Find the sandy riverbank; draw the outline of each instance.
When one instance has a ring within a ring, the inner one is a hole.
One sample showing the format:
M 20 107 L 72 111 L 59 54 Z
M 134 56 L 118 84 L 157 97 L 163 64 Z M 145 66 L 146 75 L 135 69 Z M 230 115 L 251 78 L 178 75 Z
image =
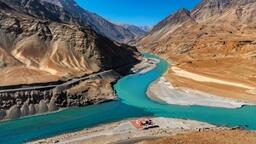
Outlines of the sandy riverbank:
M 99 144 L 116 143 L 134 141 L 141 141 L 145 139 L 152 139 L 167 136 L 171 134 L 185 133 L 188 132 L 202 131 L 211 129 L 215 130 L 220 129 L 225 129 L 227 128 L 217 127 L 213 125 L 201 122 L 190 120 L 175 119 L 158 117 L 156 118 L 142 118 L 127 120 L 99 126 L 93 128 L 85 129 L 81 131 L 67 134 L 60 135 L 55 137 L 45 139 L 36 141 L 31 143 L 81 143 L 86 142 L 86 144 Z M 142 120 L 145 119 L 151 119 L 154 123 L 160 127 L 145 130 L 136 127 L 134 124 L 137 120 Z
M 136 65 L 131 69 L 132 71 L 133 72 L 137 74 L 143 74 L 156 68 L 157 64 L 161 61 L 159 59 L 153 58 L 143 58 L 141 62 L 140 63 Z
M 191 105 L 209 106 L 213 107 L 234 108 L 238 108 L 244 105 L 249 104 L 247 103 L 241 102 L 237 100 L 225 98 L 214 95 L 199 91 L 190 89 L 188 88 L 177 88 L 173 87 L 171 83 L 167 81 L 164 77 L 161 77 L 158 81 L 154 82 L 148 89 L 147 94 L 151 99 L 156 100 L 161 102 L 165 102 L 169 104 L 182 105 L 190 106 Z
M 173 58 L 174 62 L 172 67 L 170 67 L 164 76 L 167 81 L 171 82 L 174 87 L 184 87 L 216 95 L 221 97 L 234 99 L 250 103 L 256 103 L 256 99 L 255 95 L 256 89 L 255 72 L 256 74 L 255 66 L 255 62 L 244 59 L 234 58 L 212 59 L 191 60 L 185 61 L 180 61 L 179 59 Z M 167 59 L 170 61 L 170 59 L 166 58 Z
M 177 77 L 178 76 L 194 80 L 194 81 L 205 82 L 220 84 L 225 85 L 241 88 L 247 89 L 251 91 L 256 89 L 256 88 L 245 84 L 236 82 L 232 82 L 211 77 L 198 74 L 187 71 L 177 67 L 173 66 L 172 68 L 171 66 L 171 69 L 174 73 Z

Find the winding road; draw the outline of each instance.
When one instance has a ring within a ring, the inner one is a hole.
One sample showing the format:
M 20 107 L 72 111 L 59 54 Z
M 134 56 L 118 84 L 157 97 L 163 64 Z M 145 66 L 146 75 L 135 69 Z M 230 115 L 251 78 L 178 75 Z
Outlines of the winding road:
M 101 76 L 108 73 L 113 72 L 113 70 L 107 70 L 105 71 L 104 71 L 92 74 L 91 75 L 79 78 L 76 78 L 68 81 L 61 84 L 55 85 L 39 86 L 24 87 L 22 88 L 8 89 L 0 90 L 0 93 L 14 92 L 19 91 L 26 91 L 33 90 L 48 89 L 52 89 L 57 87 L 61 88 L 62 87 L 66 87 L 66 86 L 74 84 L 80 81 L 82 81 L 94 78 L 94 77 Z

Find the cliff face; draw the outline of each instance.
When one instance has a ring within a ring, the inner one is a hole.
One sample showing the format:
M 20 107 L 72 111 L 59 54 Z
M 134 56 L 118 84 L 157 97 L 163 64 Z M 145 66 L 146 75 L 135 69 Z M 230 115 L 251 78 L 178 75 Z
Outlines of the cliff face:
M 139 55 L 135 47 L 131 47 L 127 45 L 114 42 L 105 37 L 98 34 L 91 28 L 82 24 L 72 15 L 63 11 L 63 5 L 57 1 L 51 1 L 47 1 L 47 5 L 40 5 L 42 1 L 34 0 L 26 0 L 22 1 L 8 0 L 7 3 L 0 1 L 0 119 L 11 119 L 33 114 L 43 113 L 57 110 L 61 108 L 76 106 L 83 106 L 115 99 L 115 95 L 110 85 L 120 77 L 115 73 L 115 69 L 132 64 L 137 63 Z M 83 76 L 88 76 L 90 77 L 80 78 Z
M 224 80 L 239 82 L 255 87 L 255 76 L 256 72 L 254 68 L 256 64 L 255 60 L 256 40 L 256 0 L 203 0 L 196 8 L 191 11 L 181 10 L 164 20 L 156 26 L 153 29 L 149 34 L 136 43 L 137 45 L 149 51 L 159 54 L 174 63 L 179 67 L 189 71 L 205 75 L 219 79 L 226 79 Z M 168 75 L 169 80 L 176 84 L 176 86 L 187 87 L 206 91 L 207 92 L 214 92 L 218 91 L 217 95 L 223 95 L 234 98 L 236 94 L 230 92 L 236 88 L 223 88 L 224 86 L 202 83 L 198 83 L 189 84 L 188 80 L 175 77 L 170 68 Z M 256 101 L 253 97 L 253 90 L 242 90 L 241 88 L 238 98 L 245 100 L 251 100 Z M 202 85 L 206 86 L 202 89 Z
M 63 22 L 70 24 L 77 24 L 83 26 L 89 26 L 95 31 L 98 33 L 118 42 L 122 43 L 126 43 L 134 39 L 136 36 L 128 30 L 118 25 L 116 25 L 95 14 L 90 12 L 83 9 L 73 0 L 21 0 L 1 0 L 1 1 L 6 3 L 12 7 L 13 8 L 19 10 L 28 14 L 35 17 L 40 18 L 47 19 L 52 21 Z

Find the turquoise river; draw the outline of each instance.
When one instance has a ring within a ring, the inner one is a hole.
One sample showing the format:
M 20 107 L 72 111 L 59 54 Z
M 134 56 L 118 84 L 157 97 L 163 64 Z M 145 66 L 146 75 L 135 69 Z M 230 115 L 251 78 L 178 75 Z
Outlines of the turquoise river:
M 149 54 L 145 54 L 146 57 L 154 57 L 161 60 L 155 69 L 144 74 L 138 75 L 138 74 L 127 76 L 119 80 L 114 86 L 114 87 L 119 98 L 119 100 L 81 108 L 73 108 L 54 113 L 44 115 L 21 118 L 21 119 L 2 122 L 0 124 L 0 143 L 8 144 L 9 143 L 21 143 L 42 138 L 53 136 L 64 133 L 76 131 L 101 124 L 117 121 L 129 118 L 148 116 L 157 116 L 175 118 L 191 119 L 206 122 L 213 124 L 225 126 L 243 126 L 251 130 L 256 130 L 256 106 L 247 106 L 237 109 L 229 109 L 208 107 L 196 106 L 182 106 L 162 104 L 157 102 L 151 101 L 146 95 L 147 88 L 151 83 L 159 78 L 168 68 L 168 63 L 158 57 Z

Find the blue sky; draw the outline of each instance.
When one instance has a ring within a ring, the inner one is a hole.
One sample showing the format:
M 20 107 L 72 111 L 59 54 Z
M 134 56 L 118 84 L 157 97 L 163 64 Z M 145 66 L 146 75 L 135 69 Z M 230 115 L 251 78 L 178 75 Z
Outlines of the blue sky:
M 184 8 L 191 9 L 197 5 L 201 0 L 76 0 L 76 1 L 79 5 L 85 9 L 98 14 L 99 15 L 114 23 L 131 24 L 142 26 L 152 26 L 154 25 L 172 13 L 176 11 L 181 8 Z

